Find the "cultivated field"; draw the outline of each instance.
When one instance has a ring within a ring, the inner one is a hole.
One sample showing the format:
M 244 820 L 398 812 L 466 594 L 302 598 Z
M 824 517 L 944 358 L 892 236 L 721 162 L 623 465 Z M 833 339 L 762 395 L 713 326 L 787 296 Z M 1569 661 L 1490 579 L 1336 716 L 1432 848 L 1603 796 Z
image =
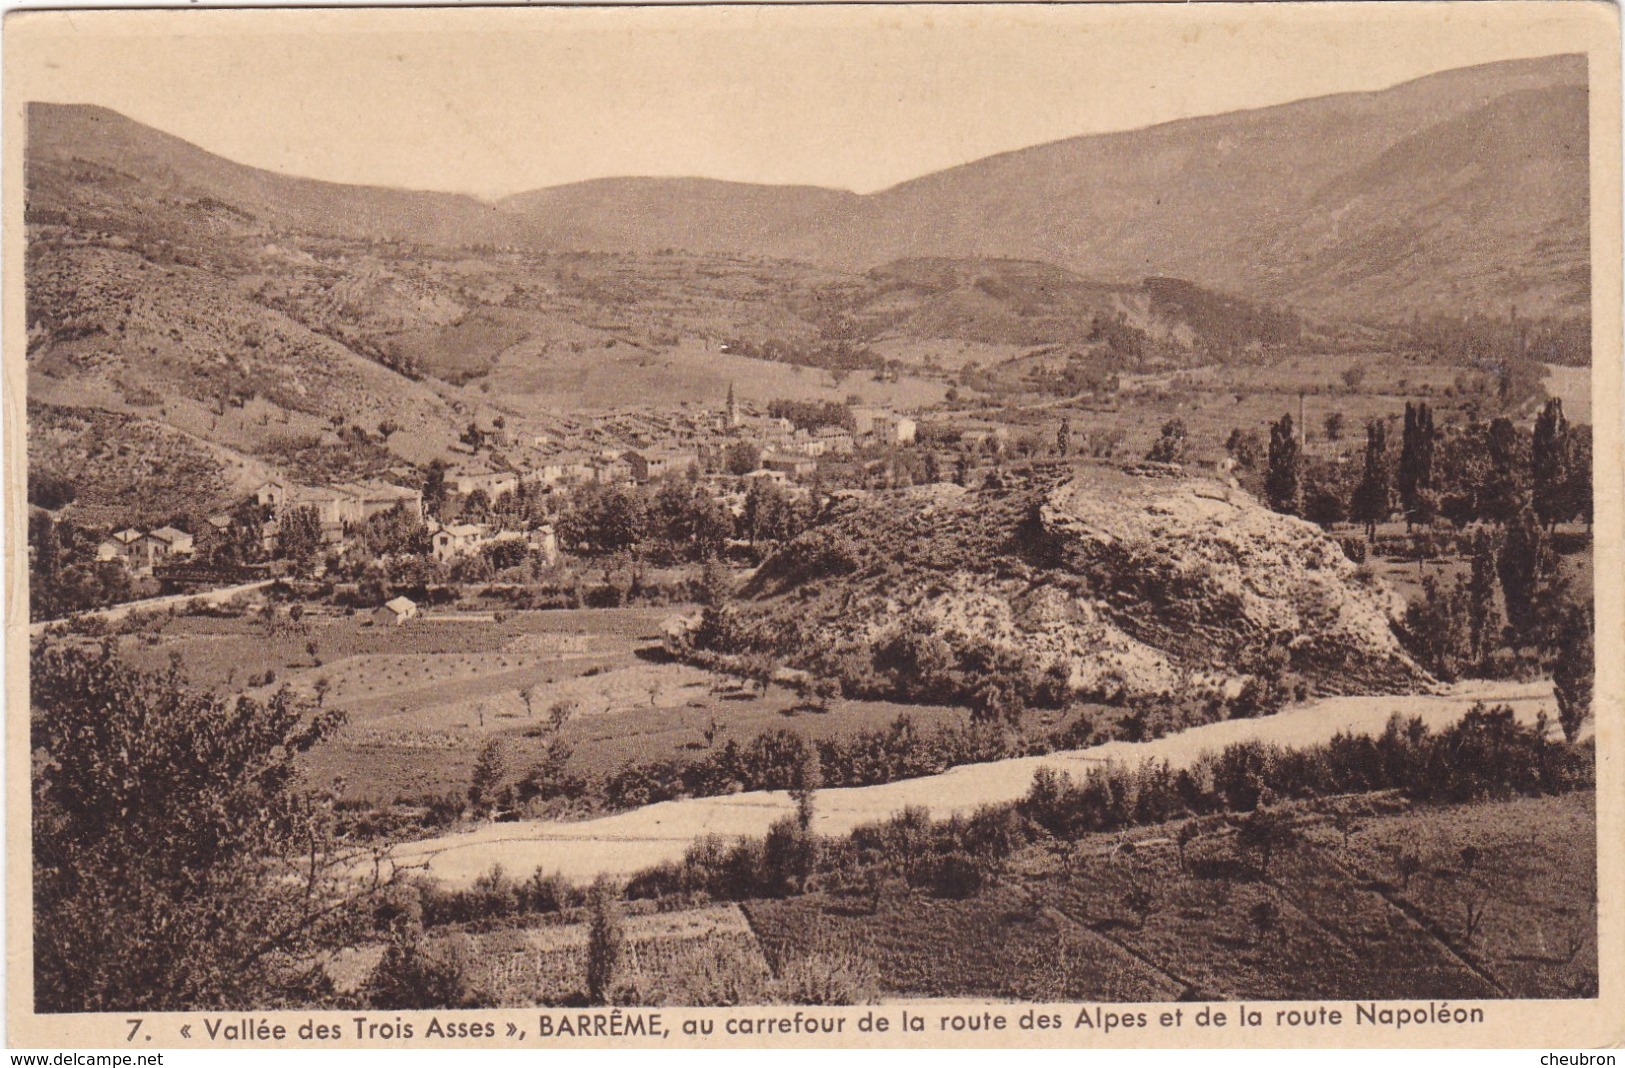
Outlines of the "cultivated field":
M 1597 974 L 1594 795 L 1582 794 L 1412 811 L 1400 800 L 1361 799 L 1382 812 L 1359 816 L 1346 842 L 1323 806 L 1297 811 L 1298 844 L 1273 859 L 1265 876 L 1237 862 L 1233 830 L 1212 827 L 1188 847 L 1182 864 L 1169 825 L 1135 831 L 1131 853 L 1116 835 L 1087 837 L 1062 854 L 1040 846 L 1015 856 L 991 886 L 963 901 L 944 900 L 895 886 L 876 903 L 859 895 L 822 893 L 746 906 L 771 963 L 810 944 L 836 945 L 874 961 L 887 995 L 1105 1001 L 1462 998 L 1547 998 L 1596 996 Z M 1420 863 L 1409 877 L 1401 876 L 1395 858 L 1414 849 Z M 1137 886 L 1150 894 L 1139 913 L 1125 907 L 1125 897 Z M 1469 906 L 1482 917 L 1469 927 Z
M 715 978 L 743 988 L 760 987 L 770 974 L 758 940 L 738 905 L 726 904 L 678 912 L 633 916 L 625 920 L 621 981 L 644 994 L 646 1004 L 681 1003 L 695 991 L 682 989 L 683 982 L 725 966 L 728 972 Z M 588 924 L 574 923 L 528 928 L 509 928 L 478 934 L 441 934 L 431 939 L 439 948 L 457 953 L 467 963 L 469 986 L 483 994 L 482 1004 L 500 1007 L 585 1003 L 587 987 Z M 384 953 L 383 945 L 374 944 L 343 951 L 327 969 L 340 994 L 357 993 Z
M 284 684 L 312 697 L 323 682 L 325 706 L 346 712 L 346 728 L 305 758 L 310 780 L 324 785 L 342 778 L 345 799 L 378 803 L 466 791 L 479 750 L 492 737 L 502 737 L 516 773 L 540 758 L 552 737 L 546 726 L 550 709 L 565 701 L 575 712 L 559 736 L 574 748 L 569 770 L 584 776 L 608 775 L 630 760 L 693 759 L 705 752 L 704 731 L 716 722 L 715 746 L 786 727 L 818 740 L 882 726 L 906 712 L 922 728 L 969 719 L 964 709 L 836 699 L 825 712 L 813 712 L 792 692 L 776 686 L 763 696 L 729 678 L 669 660 L 658 648 L 659 624 L 680 607 L 509 612 L 499 622 L 489 614 L 432 611 L 399 627 L 375 626 L 365 616 L 310 612 L 297 626 L 269 630 L 254 620 L 183 617 L 154 623 L 143 637 L 121 639 L 125 655 L 138 666 L 161 669 L 175 653 L 195 684 L 225 692 L 238 691 L 273 671 L 275 679 L 246 689 L 261 697 Z

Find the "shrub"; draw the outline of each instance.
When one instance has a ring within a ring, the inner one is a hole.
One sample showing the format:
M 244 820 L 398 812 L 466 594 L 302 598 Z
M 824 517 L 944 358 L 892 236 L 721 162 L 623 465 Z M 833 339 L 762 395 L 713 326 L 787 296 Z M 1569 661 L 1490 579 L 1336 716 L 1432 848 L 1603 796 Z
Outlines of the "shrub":
M 984 863 L 962 850 L 956 850 L 937 860 L 933 872 L 933 888 L 936 893 L 949 898 L 962 899 L 972 897 L 980 891 L 986 882 L 987 874 Z
M 775 1001 L 791 1004 L 832 1006 L 870 1004 L 876 1000 L 879 984 L 878 971 L 872 962 L 849 951 L 832 949 L 825 949 L 783 962 L 772 988 Z
M 590 1003 L 596 1005 L 608 1004 L 616 981 L 625 939 L 617 890 L 605 878 L 600 878 L 592 887 L 589 905 L 590 910 L 587 973 L 587 995 Z
M 468 936 L 457 934 L 430 944 L 420 930 L 404 931 L 391 941 L 363 987 L 362 998 L 373 1009 L 408 1010 L 470 1008 L 489 1003 L 490 999 L 474 987 L 470 980 L 472 952 Z

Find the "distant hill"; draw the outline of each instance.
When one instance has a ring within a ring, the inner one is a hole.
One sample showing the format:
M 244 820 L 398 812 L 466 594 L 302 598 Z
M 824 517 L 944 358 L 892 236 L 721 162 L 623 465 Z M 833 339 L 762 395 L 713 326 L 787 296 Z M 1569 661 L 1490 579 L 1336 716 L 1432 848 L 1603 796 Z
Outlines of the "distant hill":
M 134 184 L 144 192 L 145 207 L 158 209 L 160 219 L 182 208 L 232 214 L 237 222 L 270 230 L 317 233 L 343 237 L 457 245 L 514 243 L 517 220 L 488 203 L 464 195 L 348 185 L 287 176 L 231 162 L 185 141 L 99 106 L 33 103 L 28 108 L 29 211 L 31 218 L 47 218 L 67 200 L 82 201 L 100 186 L 116 195 Z
M 1505 314 L 1511 304 L 1532 314 L 1579 314 L 1589 306 L 1587 89 L 1585 57 L 1559 56 L 1456 69 L 1377 92 L 1344 94 L 1109 134 L 1079 137 L 983 159 L 861 198 L 819 190 L 683 195 L 661 240 L 688 232 L 700 247 L 795 258 L 858 270 L 912 257 L 1004 257 L 1053 263 L 1093 278 L 1123 282 L 1163 274 L 1328 317 L 1403 318 L 1414 312 Z M 655 207 L 650 185 L 598 182 L 591 196 L 526 194 L 504 203 L 555 240 L 598 248 L 638 247 L 613 235 Z M 737 221 L 742 208 L 753 213 L 748 226 Z
M 861 206 L 863 198 L 851 192 L 804 186 L 769 186 L 691 178 L 616 178 L 583 182 L 516 195 L 498 202 L 502 211 L 524 219 L 529 237 L 549 248 L 649 252 L 670 248 L 713 253 L 759 253 L 794 241 L 801 232 Z
M 502 246 L 541 251 L 654 252 L 662 249 L 797 260 L 856 272 L 907 259 L 1016 259 L 1052 264 L 1102 282 L 1135 284 L 1162 275 L 1325 319 L 1400 320 L 1415 314 L 1581 316 L 1589 305 L 1587 78 L 1584 56 L 1570 55 L 1496 63 L 1444 72 L 1378 92 L 1344 94 L 1035 146 L 937 172 L 866 197 L 839 190 L 673 178 L 614 178 L 538 190 L 490 204 L 462 195 L 340 185 L 273 174 L 231 162 L 99 107 L 34 104 L 29 109 L 30 218 L 49 220 L 62 199 L 127 198 L 133 182 L 152 226 L 197 227 L 200 213 L 232 227 L 450 246 Z

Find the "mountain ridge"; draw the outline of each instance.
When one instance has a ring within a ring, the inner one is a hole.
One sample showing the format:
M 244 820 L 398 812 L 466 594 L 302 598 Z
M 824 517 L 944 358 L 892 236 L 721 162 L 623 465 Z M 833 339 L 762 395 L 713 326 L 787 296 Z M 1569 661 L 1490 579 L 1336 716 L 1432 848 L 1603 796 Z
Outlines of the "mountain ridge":
M 236 163 L 95 105 L 29 105 L 29 209 L 49 210 L 51 169 L 66 170 L 67 185 L 140 181 L 159 194 L 235 211 L 271 233 L 283 229 L 376 241 L 550 252 L 649 253 L 666 250 L 804 262 L 854 272 L 915 258 L 1005 258 L 1049 263 L 1110 285 L 1166 275 L 1326 319 L 1397 321 L 1419 314 L 1503 314 L 1510 305 L 1532 315 L 1582 316 L 1590 304 L 1586 57 L 1562 54 L 1441 71 L 1382 90 L 1345 93 L 1064 139 L 985 157 L 866 194 L 813 185 L 766 185 L 711 178 L 598 178 L 528 191 L 489 202 L 465 194 L 347 185 L 271 172 Z

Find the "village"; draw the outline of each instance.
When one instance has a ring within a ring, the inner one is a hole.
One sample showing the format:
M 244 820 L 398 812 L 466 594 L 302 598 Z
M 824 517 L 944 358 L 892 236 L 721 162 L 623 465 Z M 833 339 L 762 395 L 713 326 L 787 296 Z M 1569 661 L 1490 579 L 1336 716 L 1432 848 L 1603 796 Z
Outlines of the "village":
M 719 410 L 614 413 L 565 420 L 563 430 L 522 439 L 508 433 L 500 415 L 488 431 L 474 427 L 446 449 L 455 462 L 392 466 L 369 478 L 310 485 L 279 476 L 267 479 L 229 507 L 198 517 L 181 517 L 146 530 L 126 525 L 94 541 L 95 565 L 114 565 L 139 582 L 129 588 L 134 596 L 197 593 L 259 579 L 356 574 L 358 557 L 371 562 L 379 546 L 366 532 L 388 522 L 405 524 L 416 533 L 412 543 L 392 543 L 395 558 L 415 556 L 447 568 L 473 560 L 545 570 L 559 564 L 561 547 L 556 519 L 575 495 L 604 490 L 639 491 L 680 480 L 727 512 L 730 539 L 764 492 L 776 501 L 811 507 L 811 497 L 852 485 L 894 485 L 899 463 L 919 462 L 916 417 L 877 406 L 829 404 L 801 414 L 805 425 L 736 400 L 732 387 Z M 967 430 L 958 447 L 1002 450 L 1010 437 L 1003 429 Z M 933 473 L 953 471 L 955 454 L 942 451 L 925 461 Z M 88 609 L 110 609 L 113 604 L 85 604 Z

